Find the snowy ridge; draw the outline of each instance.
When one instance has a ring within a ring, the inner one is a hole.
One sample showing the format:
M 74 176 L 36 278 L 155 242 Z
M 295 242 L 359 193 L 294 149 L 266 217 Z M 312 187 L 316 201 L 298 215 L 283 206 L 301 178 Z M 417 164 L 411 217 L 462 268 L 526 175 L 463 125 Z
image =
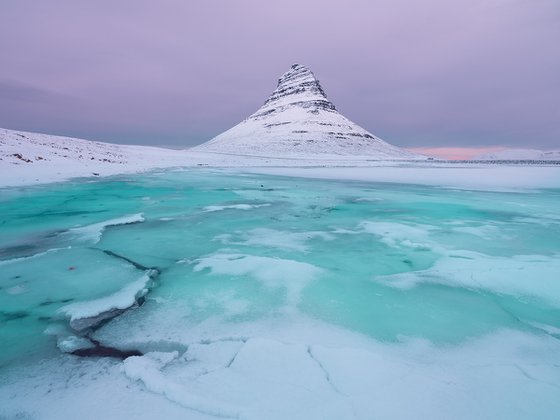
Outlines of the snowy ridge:
M 124 173 L 138 172 L 156 168 L 183 166 L 187 158 L 187 152 L 155 147 L 111 144 L 102 142 L 59 136 L 10 130 L 0 128 L 0 176 L 2 180 L 2 185 L 17 185 L 58 181 L 74 177 L 93 176 L 103 176 Z
M 241 123 L 214 138 L 208 142 L 194 148 L 193 150 L 262 156 L 327 155 L 357 155 L 366 156 L 372 159 L 425 159 L 425 157 L 389 144 L 369 132 L 341 115 L 327 98 L 319 82 L 308 68 L 302 65 L 294 64 L 291 69 L 280 77 L 277 88 L 265 102 L 263 106 Z
M 475 157 L 474 160 L 534 160 L 538 161 L 545 160 L 560 160 L 560 150 L 555 150 L 547 151 L 532 149 L 505 149 L 500 151 L 485 153 Z
M 158 159 L 166 163 L 180 151 L 166 149 L 156 147 L 121 145 L 81 139 L 37 133 L 0 129 L 0 161 L 5 164 L 19 165 L 52 163 L 63 165 L 69 162 L 75 162 L 85 167 L 95 168 L 105 166 L 124 165 L 132 163 L 145 166 L 152 159 Z M 178 159 L 174 158 L 175 163 L 178 163 Z

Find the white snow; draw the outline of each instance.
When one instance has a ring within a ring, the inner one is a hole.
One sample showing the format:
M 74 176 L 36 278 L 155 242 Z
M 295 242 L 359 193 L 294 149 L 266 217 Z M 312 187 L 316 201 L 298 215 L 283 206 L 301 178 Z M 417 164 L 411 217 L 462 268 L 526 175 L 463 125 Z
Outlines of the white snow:
M 229 234 L 222 234 L 215 237 L 214 240 L 218 240 L 227 245 L 238 245 L 261 246 L 283 249 L 293 250 L 301 252 L 307 252 L 307 247 L 306 242 L 312 239 L 317 238 L 327 241 L 334 240 L 334 236 L 326 232 L 316 231 L 296 232 L 282 231 L 266 228 L 251 229 L 253 230 L 235 232 L 235 235 Z
M 213 212 L 226 210 L 230 209 L 243 210 L 249 210 L 264 207 L 270 206 L 270 204 L 266 203 L 262 204 L 244 204 L 222 205 L 216 205 L 208 206 L 204 207 L 204 211 L 209 212 Z
M 382 242 L 391 247 L 395 248 L 406 247 L 421 250 L 426 250 L 437 249 L 438 245 L 432 244 L 428 238 L 433 226 L 428 225 L 416 224 L 412 226 L 400 223 L 388 222 L 379 222 L 367 221 L 362 223 L 360 227 L 366 232 L 380 237 Z
M 70 229 L 67 233 L 78 235 L 82 240 L 97 243 L 101 240 L 102 235 L 106 227 L 138 223 L 143 222 L 144 218 L 142 213 L 137 213 L 97 223 Z
M 124 371 L 127 377 L 133 380 L 137 380 L 142 381 L 146 389 L 154 393 L 163 395 L 168 399 L 192 410 L 212 416 L 230 418 L 238 418 L 238 411 L 234 408 L 225 403 L 215 399 L 209 399 L 201 395 L 194 394 L 186 385 L 171 380 L 163 374 L 161 370 L 179 356 L 177 352 L 164 353 L 162 352 L 152 352 L 140 357 L 140 356 L 131 357 L 125 360 L 124 365 Z
M 11 402 L 0 406 L 0 415 L 7 418 L 30 417 L 43 420 L 60 419 L 62 408 L 66 418 L 97 419 L 133 418 L 142 420 L 160 418 L 210 419 L 217 417 L 248 419 L 315 419 L 428 418 L 451 418 L 455 419 L 490 418 L 500 420 L 523 418 L 555 419 L 560 381 L 560 342 L 549 335 L 507 330 L 500 330 L 456 345 L 438 346 L 424 340 L 406 339 L 396 343 L 379 342 L 356 333 L 296 315 L 290 323 L 276 323 L 270 319 L 248 324 L 205 324 L 195 329 L 186 324 L 180 340 L 189 347 L 187 351 L 156 351 L 120 362 L 104 359 L 92 361 L 65 356 L 31 365 L 17 381 L 0 382 L 0 400 Z M 167 334 L 166 319 L 160 317 L 150 329 L 151 333 Z M 122 330 L 118 341 L 126 342 L 129 338 Z
M 197 151 L 193 149 L 187 150 L 174 150 L 152 147 L 119 145 L 62 137 L 0 129 L 0 187 L 29 185 L 61 181 L 79 177 L 95 178 L 94 173 L 104 176 L 127 173 L 136 173 L 159 168 L 189 168 L 207 167 L 234 170 L 238 173 L 242 170 L 250 173 L 375 182 L 409 183 L 460 188 L 511 190 L 542 188 L 555 188 L 560 186 L 560 167 L 549 165 L 529 166 L 515 165 L 443 163 L 435 161 L 386 161 L 374 160 L 367 156 L 355 156 L 304 154 L 288 156 L 276 155 L 267 157 Z M 32 162 L 24 162 L 13 154 L 18 154 Z
M 59 181 L 75 177 L 104 176 L 122 173 L 138 172 L 159 167 L 180 166 L 183 160 L 184 152 L 154 147 L 119 145 L 65 137 L 42 134 L 0 129 L 0 172 L 2 185 L 21 185 Z
M 193 150 L 259 156 L 346 155 L 366 156 L 372 159 L 427 159 L 425 157 L 389 144 L 375 136 L 337 112 L 334 106 L 327 98 L 319 82 L 308 68 L 297 64 L 280 77 L 277 87 L 261 108 L 237 125 L 207 142 L 194 148 Z
M 256 256 L 244 254 L 218 253 L 198 259 L 193 269 L 195 271 L 201 271 L 208 268 L 212 274 L 224 274 L 234 276 L 250 276 L 261 282 L 264 286 L 272 290 L 277 289 L 286 289 L 288 302 L 292 305 L 297 304 L 301 293 L 308 283 L 318 277 L 323 270 L 311 264 L 286 259 Z
M 453 164 L 417 163 L 415 164 L 401 165 L 387 164 L 375 166 L 362 166 L 358 164 L 353 167 L 315 167 L 311 168 L 301 167 L 274 167 L 244 168 L 246 172 L 254 173 L 324 179 L 396 183 L 426 185 L 464 189 L 507 191 L 518 191 L 543 188 L 560 188 L 560 166 L 532 165 L 528 166 L 486 164 Z
M 485 153 L 472 158 L 475 160 L 535 160 L 539 161 L 544 160 L 553 160 L 560 161 L 560 150 L 554 150 L 546 151 L 534 149 L 526 149 L 509 148 L 498 151 Z
M 434 265 L 428 269 L 424 270 L 377 277 L 375 280 L 394 287 L 406 289 L 418 286 L 425 283 L 432 284 L 439 284 L 452 287 L 462 287 L 477 290 L 489 290 L 496 293 L 507 294 L 523 299 L 536 298 L 553 305 L 560 306 L 560 282 L 556 281 L 560 272 L 560 255 L 551 256 L 539 255 L 519 255 L 508 257 L 491 256 L 472 251 L 459 250 L 449 251 L 447 255 L 437 260 Z
M 70 318 L 70 322 L 86 318 L 92 318 L 104 313 L 114 310 L 122 310 L 131 307 L 136 303 L 137 299 L 145 295 L 148 291 L 148 286 L 151 280 L 151 270 L 142 275 L 139 279 L 128 284 L 113 294 L 92 300 L 72 303 L 59 308 L 59 312 Z
M 95 346 L 91 341 L 84 337 L 75 336 L 73 335 L 64 337 L 60 337 L 57 341 L 57 346 L 62 352 L 67 353 L 71 353 L 77 350 L 94 348 Z

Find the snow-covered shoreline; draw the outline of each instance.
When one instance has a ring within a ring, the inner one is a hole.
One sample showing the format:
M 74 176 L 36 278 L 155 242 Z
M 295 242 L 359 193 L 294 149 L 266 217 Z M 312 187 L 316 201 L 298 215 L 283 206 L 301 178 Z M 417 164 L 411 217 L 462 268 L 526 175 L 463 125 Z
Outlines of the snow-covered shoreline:
M 244 171 L 263 174 L 323 179 L 371 182 L 379 182 L 424 185 L 464 189 L 507 191 L 515 191 L 545 188 L 560 188 L 560 167 L 540 165 L 529 166 L 489 164 L 447 164 L 445 165 L 405 165 L 358 167 L 304 168 L 299 167 L 285 168 L 248 168 Z
M 554 188 L 560 186 L 560 165 L 542 163 L 529 165 L 471 162 L 388 160 L 376 160 L 369 156 L 314 155 L 260 156 L 190 150 L 175 150 L 155 147 L 112 144 L 65 137 L 0 129 L 0 188 L 25 186 L 66 181 L 75 178 L 89 177 L 93 178 L 123 174 L 140 173 L 159 169 L 182 168 L 220 168 L 262 174 L 315 178 L 377 182 L 407 183 L 464 188 L 488 189 L 521 188 Z

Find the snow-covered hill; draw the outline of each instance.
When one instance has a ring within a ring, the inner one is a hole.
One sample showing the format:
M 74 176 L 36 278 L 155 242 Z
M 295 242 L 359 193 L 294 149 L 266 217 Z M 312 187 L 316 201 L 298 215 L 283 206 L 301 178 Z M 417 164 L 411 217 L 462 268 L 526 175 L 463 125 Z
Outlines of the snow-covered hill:
M 119 173 L 134 172 L 160 167 L 182 166 L 187 159 L 187 152 L 162 148 L 141 146 L 121 145 L 99 142 L 67 137 L 0 129 L 0 171 L 3 185 L 16 185 L 35 180 L 39 182 L 46 182 L 82 176 L 110 175 Z
M 560 160 L 560 150 L 545 151 L 533 149 L 505 149 L 499 151 L 481 154 L 473 159 L 478 160 L 534 160 L 538 161 L 545 160 Z
M 372 159 L 425 159 L 425 157 L 389 144 L 341 115 L 327 98 L 319 82 L 308 68 L 302 65 L 296 64 L 279 79 L 277 87 L 261 108 L 241 123 L 203 144 L 194 148 L 194 150 L 236 154 L 263 156 L 328 155 L 355 155 L 366 156 Z
M 99 168 L 99 164 L 111 165 L 140 164 L 157 159 L 165 163 L 171 159 L 177 162 L 177 155 L 178 151 L 154 147 L 122 145 L 113 144 L 67 137 L 2 129 L 0 129 L 0 160 L 16 165 L 37 164 L 44 162 L 50 162 L 63 165 L 70 163 L 85 167 Z

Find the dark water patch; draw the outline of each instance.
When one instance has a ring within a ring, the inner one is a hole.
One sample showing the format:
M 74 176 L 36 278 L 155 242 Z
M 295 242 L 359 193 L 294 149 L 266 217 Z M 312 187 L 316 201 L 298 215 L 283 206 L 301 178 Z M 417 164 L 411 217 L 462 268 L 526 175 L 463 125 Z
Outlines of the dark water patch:
M 68 231 L 65 229 L 58 229 L 56 230 L 51 230 L 33 235 L 28 235 L 19 238 L 19 240 L 0 248 L 0 260 L 5 260 L 17 258 L 25 258 L 33 256 L 37 254 L 61 247 L 66 245 L 66 241 L 60 235 Z
M 74 300 L 74 298 L 65 298 L 67 299 L 62 299 L 54 300 L 48 299 L 39 303 L 38 305 L 39 307 L 43 307 L 52 305 L 57 304 L 65 304 L 70 302 Z
M 14 311 L 10 312 L 4 311 L 0 311 L 0 317 L 1 315 L 3 321 L 11 321 L 21 319 L 28 317 L 30 313 L 26 311 Z
M 14 218 L 17 219 L 27 219 L 32 218 L 32 219 L 44 217 L 69 217 L 82 216 L 91 214 L 104 213 L 107 211 L 105 210 L 74 210 L 70 211 L 50 210 L 44 210 L 39 212 L 33 213 L 21 214 Z M 73 200 L 68 200 L 70 204 Z M 65 203 L 60 206 L 64 206 Z
M 22 244 L 20 245 L 16 245 L 0 248 L 0 260 L 6 260 L 18 258 L 28 257 L 40 252 L 40 247 L 34 244 Z
M 69 354 L 81 357 L 106 357 L 117 358 L 123 360 L 129 357 L 134 356 L 141 356 L 144 354 L 137 350 L 122 350 L 114 347 L 102 345 L 99 341 L 88 337 L 88 340 L 92 343 L 94 347 L 75 350 Z

